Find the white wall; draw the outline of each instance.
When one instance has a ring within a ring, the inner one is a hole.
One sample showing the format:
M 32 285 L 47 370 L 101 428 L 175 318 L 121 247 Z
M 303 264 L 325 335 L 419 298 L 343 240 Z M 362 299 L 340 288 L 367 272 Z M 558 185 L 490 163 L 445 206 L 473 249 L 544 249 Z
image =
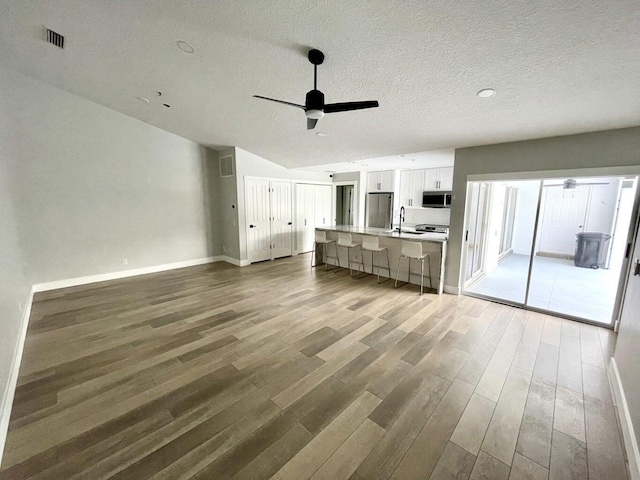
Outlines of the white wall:
M 247 230 L 245 208 L 245 176 L 285 179 L 297 180 L 301 181 L 324 182 L 331 183 L 331 178 L 328 173 L 320 172 L 312 172 L 300 170 L 288 169 L 256 155 L 235 146 L 235 160 L 237 180 L 238 221 L 239 243 L 238 245 L 240 261 L 248 261 L 247 248 Z
M 577 180 L 583 182 L 599 182 L 608 183 L 605 185 L 595 185 L 591 186 L 591 190 L 584 231 L 587 232 L 600 232 L 609 234 L 612 233 L 615 214 L 617 207 L 619 189 L 622 180 L 617 178 L 588 178 Z M 581 189 L 586 187 L 577 187 Z
M 505 182 L 505 186 L 510 186 L 518 189 L 516 204 L 514 228 L 512 248 L 514 253 L 529 256 L 531 253 L 531 249 L 535 227 L 535 220 L 538 202 L 540 182 L 536 180 L 531 181 L 509 182 Z
M 12 192 L 20 227 L 20 242 L 24 252 L 26 273 L 32 284 L 202 258 L 218 254 L 219 240 L 216 209 L 210 206 L 215 200 L 209 176 L 217 159 L 199 145 L 71 94 L 15 73 L 2 72 L 0 129 L 6 155 L 3 161 L 9 168 L 13 184 Z

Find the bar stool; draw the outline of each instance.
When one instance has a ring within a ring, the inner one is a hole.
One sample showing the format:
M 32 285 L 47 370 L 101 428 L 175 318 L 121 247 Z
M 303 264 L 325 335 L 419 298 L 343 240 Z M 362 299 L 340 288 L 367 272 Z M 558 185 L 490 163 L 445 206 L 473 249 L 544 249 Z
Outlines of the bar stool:
M 338 239 L 337 246 L 347 248 L 348 262 L 348 267 L 350 270 L 350 276 L 353 276 L 353 271 L 351 267 L 351 263 L 355 263 L 364 267 L 362 260 L 362 254 L 360 261 L 352 261 L 351 258 L 350 252 L 352 248 L 361 247 L 361 243 L 354 243 L 352 239 L 352 235 L 347 233 L 338 233 Z M 336 254 L 339 258 L 338 252 L 336 247 Z M 341 266 L 338 259 L 338 265 Z M 334 273 L 336 270 L 334 267 Z
M 403 258 L 407 258 L 409 261 L 408 276 L 408 281 L 399 286 L 405 285 L 410 282 L 411 270 L 411 260 L 414 259 L 420 260 L 421 264 L 421 269 L 420 296 L 423 292 L 424 268 L 424 261 L 426 257 L 428 266 L 429 276 L 429 287 L 432 288 L 431 270 L 429 254 L 423 254 L 422 249 L 422 242 L 412 242 L 403 240 L 402 242 L 401 253 L 399 257 L 395 283 L 395 288 L 398 288 L 398 278 L 400 265 Z
M 323 245 L 323 259 L 325 267 L 325 271 L 327 268 L 327 261 L 330 257 L 339 262 L 337 254 L 337 248 L 335 240 L 328 240 L 326 237 L 326 231 L 322 230 L 315 230 L 315 236 L 312 253 L 311 260 L 311 268 L 315 267 L 314 263 L 316 247 L 318 245 Z M 334 244 L 336 256 L 330 256 L 328 252 L 328 247 L 330 244 Z M 334 262 L 334 270 L 335 268 L 336 262 Z
M 377 284 L 383 283 L 390 279 L 391 274 L 390 269 L 388 248 L 379 246 L 379 237 L 365 235 L 363 237 L 362 252 L 367 251 L 371 253 L 371 258 L 372 266 L 371 273 L 373 276 L 373 270 L 375 266 L 378 270 L 377 275 Z M 380 253 L 385 250 L 387 254 L 387 267 L 382 267 L 380 264 Z M 380 283 L 380 277 L 379 270 L 382 269 L 387 270 L 389 274 L 389 278 Z M 377 253 L 378 260 L 378 265 L 374 265 L 374 256 Z M 365 275 L 367 270 L 364 270 L 364 263 L 363 268 Z M 362 257 L 362 261 L 364 260 Z

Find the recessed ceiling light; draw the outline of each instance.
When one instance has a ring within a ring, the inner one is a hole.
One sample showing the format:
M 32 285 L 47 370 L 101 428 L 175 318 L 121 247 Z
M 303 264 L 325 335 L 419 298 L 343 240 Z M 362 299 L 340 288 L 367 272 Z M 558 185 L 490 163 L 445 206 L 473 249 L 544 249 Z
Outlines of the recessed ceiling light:
M 148 99 L 144 97 L 138 96 L 140 97 L 137 97 L 138 100 L 143 103 L 149 103 L 149 99 Z
M 326 133 L 322 132 L 316 132 L 316 135 L 320 137 L 325 137 L 326 135 Z
M 176 42 L 176 43 L 178 47 L 181 50 L 186 53 L 190 54 L 194 53 L 195 49 L 188 43 L 186 41 L 180 40 Z
M 496 94 L 496 90 L 492 88 L 486 88 L 488 89 L 483 89 L 478 92 L 476 96 L 483 98 L 489 98 L 495 95 Z

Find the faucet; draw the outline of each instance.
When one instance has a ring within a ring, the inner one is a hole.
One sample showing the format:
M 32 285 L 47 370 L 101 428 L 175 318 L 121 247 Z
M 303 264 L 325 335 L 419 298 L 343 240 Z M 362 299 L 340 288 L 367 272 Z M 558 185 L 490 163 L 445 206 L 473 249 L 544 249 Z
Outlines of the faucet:
M 404 206 L 401 206 L 400 211 L 399 220 L 398 233 L 401 233 L 402 222 L 405 220 L 405 210 Z

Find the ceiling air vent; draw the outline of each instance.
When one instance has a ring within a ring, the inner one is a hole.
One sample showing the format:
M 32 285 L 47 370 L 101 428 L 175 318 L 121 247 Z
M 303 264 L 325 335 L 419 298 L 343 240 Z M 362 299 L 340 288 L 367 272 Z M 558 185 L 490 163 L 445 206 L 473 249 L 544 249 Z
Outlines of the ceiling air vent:
M 229 156 L 221 157 L 220 160 L 220 177 L 228 177 L 233 176 L 233 158 L 230 154 Z
M 56 46 L 59 48 L 63 49 L 64 47 L 64 36 L 50 29 L 46 28 L 46 41 L 51 44 Z

